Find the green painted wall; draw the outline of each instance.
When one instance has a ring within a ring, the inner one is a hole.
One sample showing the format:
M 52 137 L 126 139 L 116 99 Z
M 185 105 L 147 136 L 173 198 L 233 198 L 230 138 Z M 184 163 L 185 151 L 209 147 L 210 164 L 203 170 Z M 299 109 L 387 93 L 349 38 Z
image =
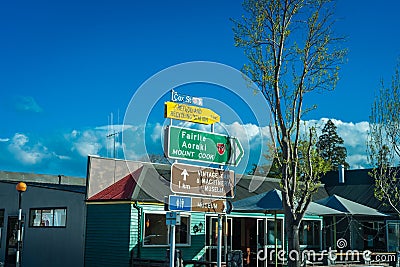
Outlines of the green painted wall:
M 193 226 L 197 225 L 201 222 L 205 227 L 205 215 L 204 213 L 192 212 L 190 215 L 190 246 L 183 246 L 177 245 L 176 249 L 182 250 L 182 255 L 184 260 L 199 259 L 203 256 L 204 252 L 205 236 L 205 228 L 204 226 L 202 232 L 194 233 L 193 230 Z M 141 243 L 140 253 L 141 258 L 148 259 L 157 259 L 164 260 L 166 257 L 166 252 L 169 246 L 157 246 L 159 247 L 143 246 Z M 148 205 L 142 205 L 143 211 L 144 213 L 149 212 L 164 212 L 164 206 Z M 137 220 L 132 220 L 132 228 L 137 227 Z M 142 236 L 143 234 L 143 227 L 142 229 Z
M 128 267 L 129 265 L 131 256 L 146 259 L 165 260 L 169 246 L 146 246 L 142 244 L 144 219 L 144 214 L 150 212 L 165 213 L 163 205 L 148 204 L 136 205 L 137 204 L 123 203 L 119 204 L 115 202 L 111 204 L 91 204 L 87 205 L 87 209 L 85 255 L 85 267 L 115 266 Z M 183 260 L 201 260 L 205 252 L 205 234 L 206 218 L 205 213 L 193 212 L 186 214 L 190 214 L 190 246 L 183 246 L 177 245 L 176 249 L 182 250 Z M 246 213 L 244 217 L 249 217 L 274 218 L 270 215 L 266 216 L 263 214 L 250 214 Z M 203 231 L 195 233 L 192 228 L 201 223 L 203 224 Z M 243 214 L 233 212 L 232 217 L 241 217 Z M 319 217 L 311 216 L 309 218 L 315 219 Z M 276 216 L 282 217 L 282 213 Z
M 92 267 L 111 266 L 116 267 L 121 266 L 125 267 L 129 266 L 130 256 L 129 243 L 130 245 L 130 235 L 129 235 L 131 219 L 131 204 L 114 204 L 91 204 L 87 205 L 86 235 L 85 250 L 85 267 Z

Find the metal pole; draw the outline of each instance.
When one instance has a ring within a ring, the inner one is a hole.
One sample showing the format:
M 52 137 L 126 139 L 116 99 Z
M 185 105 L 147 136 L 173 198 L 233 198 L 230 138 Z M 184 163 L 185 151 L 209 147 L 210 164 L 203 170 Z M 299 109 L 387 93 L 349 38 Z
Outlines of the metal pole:
M 218 214 L 218 227 L 217 244 L 217 267 L 221 267 L 221 263 L 222 249 L 222 218 L 221 214 Z
M 170 252 L 169 256 L 170 258 L 170 262 L 169 266 L 172 267 L 176 266 L 175 265 L 175 226 L 176 225 L 172 224 L 170 226 Z
M 228 245 L 228 220 L 226 214 L 224 217 L 225 230 L 224 233 L 224 262 L 227 262 Z
M 267 218 L 264 218 L 264 230 L 263 235 L 264 237 L 263 241 L 264 257 L 265 258 L 264 265 L 262 266 L 267 267 L 268 265 L 268 251 L 267 242 L 268 238 L 267 234 L 268 228 L 268 222 Z
M 16 261 L 16 267 L 20 267 L 21 251 L 21 232 L 22 218 L 21 199 L 22 192 L 19 192 L 18 207 L 18 212 L 19 210 L 18 217 L 17 242 Z
M 275 254 L 275 266 L 277 267 L 278 265 L 278 253 L 277 236 L 278 233 L 277 228 L 277 214 L 275 210 L 274 215 L 274 238 Z
M 336 244 L 337 240 L 335 239 L 337 239 L 336 230 L 336 216 L 333 216 L 333 247 L 335 251 L 336 249 Z

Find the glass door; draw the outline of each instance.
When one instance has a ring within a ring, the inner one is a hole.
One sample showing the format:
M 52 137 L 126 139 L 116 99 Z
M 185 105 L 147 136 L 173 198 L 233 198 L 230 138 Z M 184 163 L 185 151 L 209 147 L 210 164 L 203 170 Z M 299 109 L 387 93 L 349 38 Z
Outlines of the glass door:
M 265 240 L 266 236 L 266 226 L 265 228 L 266 223 L 266 219 L 257 219 L 257 267 L 266 267 L 267 265 L 267 256 L 266 258 L 267 249 Z
M 283 254 L 278 252 L 284 248 L 283 243 L 284 238 L 283 231 L 283 218 L 278 218 L 277 217 L 276 222 L 274 218 L 268 218 L 267 221 L 267 232 L 266 245 L 267 249 L 266 250 L 267 254 L 266 257 L 268 262 L 271 263 L 275 264 L 277 262 L 281 262 L 284 261 L 277 256 L 282 255 Z
M 207 216 L 206 219 L 206 261 L 217 262 L 217 252 L 218 246 L 217 248 L 218 236 L 218 217 Z M 222 217 L 222 261 L 225 262 L 226 260 L 226 254 L 231 250 L 232 246 L 232 218 Z

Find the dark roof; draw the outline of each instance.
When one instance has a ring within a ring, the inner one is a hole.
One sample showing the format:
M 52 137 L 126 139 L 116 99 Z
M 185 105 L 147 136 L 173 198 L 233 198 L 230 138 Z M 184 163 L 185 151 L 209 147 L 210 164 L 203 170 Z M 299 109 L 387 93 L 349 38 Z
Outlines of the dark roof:
M 374 184 L 374 178 L 369 175 L 369 172 L 373 169 L 360 169 L 356 170 L 345 170 L 344 180 L 346 185 L 369 185 Z M 321 182 L 327 186 L 332 186 L 339 185 L 339 172 L 337 171 L 331 171 L 327 173 L 322 177 L 321 178 Z
M 329 172 L 320 180 L 325 184 L 325 188 L 329 195 L 333 195 L 335 194 L 350 200 L 361 204 L 378 210 L 384 213 L 394 213 L 393 209 L 376 198 L 374 194 L 375 187 L 375 183 L 374 178 L 369 175 L 370 169 L 362 169 L 358 170 L 345 170 L 344 183 L 339 183 L 339 174 L 335 171 Z

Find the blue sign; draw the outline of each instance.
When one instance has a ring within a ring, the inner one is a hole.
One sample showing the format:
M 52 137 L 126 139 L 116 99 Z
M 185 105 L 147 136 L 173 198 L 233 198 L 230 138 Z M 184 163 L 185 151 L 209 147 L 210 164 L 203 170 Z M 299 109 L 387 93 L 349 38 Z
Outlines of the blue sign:
M 170 195 L 169 198 L 169 210 L 178 211 L 191 211 L 192 205 L 192 201 L 191 197 L 184 196 Z
M 199 106 L 203 106 L 203 99 L 198 97 L 195 97 L 179 93 L 173 90 L 171 90 L 171 101 L 181 103 L 198 105 Z

